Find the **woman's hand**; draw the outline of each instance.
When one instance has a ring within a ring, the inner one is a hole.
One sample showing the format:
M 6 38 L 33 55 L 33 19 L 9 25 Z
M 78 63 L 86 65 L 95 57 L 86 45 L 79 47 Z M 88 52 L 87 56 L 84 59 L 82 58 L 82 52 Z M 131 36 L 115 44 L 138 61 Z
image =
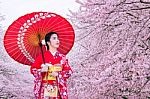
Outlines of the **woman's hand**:
M 41 72 L 47 72 L 48 70 L 48 68 L 49 66 L 45 64 L 42 64 L 41 67 L 41 69 L 42 67 Z
M 41 67 L 41 69 L 42 67 L 41 72 L 47 72 L 48 71 L 48 67 L 49 69 L 52 65 L 53 64 L 46 63 L 44 64 L 42 64 Z
M 53 77 L 57 77 L 58 76 L 58 72 L 53 72 L 49 74 L 53 76 Z

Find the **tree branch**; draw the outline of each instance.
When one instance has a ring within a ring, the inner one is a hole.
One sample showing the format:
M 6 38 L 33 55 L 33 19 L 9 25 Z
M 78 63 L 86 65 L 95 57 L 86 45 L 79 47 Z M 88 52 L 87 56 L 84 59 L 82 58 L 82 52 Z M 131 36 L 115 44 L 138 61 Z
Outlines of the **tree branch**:
M 146 4 L 150 4 L 150 2 L 145 2 L 147 1 L 140 0 L 140 2 Z
M 139 8 L 131 9 L 132 10 L 139 10 L 150 9 L 150 7 L 141 7 L 143 8 Z

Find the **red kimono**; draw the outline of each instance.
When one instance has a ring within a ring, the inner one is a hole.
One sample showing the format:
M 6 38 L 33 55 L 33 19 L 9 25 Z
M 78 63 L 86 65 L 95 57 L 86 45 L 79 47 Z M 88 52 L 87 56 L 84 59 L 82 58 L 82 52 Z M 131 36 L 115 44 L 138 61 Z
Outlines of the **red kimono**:
M 50 51 L 47 51 L 44 53 L 45 63 L 49 63 L 53 65 L 56 64 L 61 64 L 62 68 L 62 69 L 63 70 L 58 72 L 58 76 L 56 80 L 46 82 L 51 84 L 56 83 L 57 83 L 59 93 L 58 97 L 52 98 L 55 99 L 68 99 L 67 89 L 66 82 L 67 78 L 71 77 L 72 71 L 69 65 L 68 66 L 68 61 L 65 56 L 66 55 L 61 54 L 58 52 L 53 56 Z M 42 72 L 41 71 L 41 64 L 43 64 L 43 62 L 42 55 L 39 55 L 36 59 L 34 63 L 31 66 L 31 72 L 34 76 L 35 77 L 34 84 L 35 82 L 34 91 L 35 99 L 44 99 L 44 87 L 45 81 L 44 83 L 43 78 L 46 74 Z

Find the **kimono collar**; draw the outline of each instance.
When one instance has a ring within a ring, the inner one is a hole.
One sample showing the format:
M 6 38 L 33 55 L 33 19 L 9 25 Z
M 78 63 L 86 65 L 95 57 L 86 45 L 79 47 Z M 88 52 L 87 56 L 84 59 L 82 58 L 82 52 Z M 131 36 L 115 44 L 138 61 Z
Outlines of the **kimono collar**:
M 50 50 L 50 52 L 53 56 L 58 55 L 59 52 L 58 51 L 52 52 Z

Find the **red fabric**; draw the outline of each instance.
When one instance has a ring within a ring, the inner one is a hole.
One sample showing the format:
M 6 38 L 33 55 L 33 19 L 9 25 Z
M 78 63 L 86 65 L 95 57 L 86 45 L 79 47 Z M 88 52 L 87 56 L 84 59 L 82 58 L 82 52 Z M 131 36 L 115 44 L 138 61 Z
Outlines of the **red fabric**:
M 49 52 L 51 51 L 46 51 L 44 54 L 46 64 L 47 63 L 51 63 L 52 65 L 57 64 L 61 64 L 63 69 L 62 70 L 62 71 L 58 73 L 58 76 L 56 81 L 48 81 L 49 84 L 54 84 L 54 83 L 58 85 L 61 98 L 64 99 L 68 99 L 67 91 L 67 87 L 66 82 L 67 78 L 69 78 L 72 73 L 72 71 L 69 65 L 68 66 L 68 61 L 65 56 L 66 55 L 60 54 L 58 51 L 54 56 Z M 40 55 L 36 58 L 35 62 L 31 65 L 31 72 L 34 76 L 35 78 L 34 82 L 35 82 L 34 92 L 36 99 L 44 99 L 43 94 L 42 96 L 43 92 L 43 87 L 42 87 L 44 83 L 42 79 L 45 75 L 45 73 L 41 73 L 41 64 L 43 64 L 42 55 Z

